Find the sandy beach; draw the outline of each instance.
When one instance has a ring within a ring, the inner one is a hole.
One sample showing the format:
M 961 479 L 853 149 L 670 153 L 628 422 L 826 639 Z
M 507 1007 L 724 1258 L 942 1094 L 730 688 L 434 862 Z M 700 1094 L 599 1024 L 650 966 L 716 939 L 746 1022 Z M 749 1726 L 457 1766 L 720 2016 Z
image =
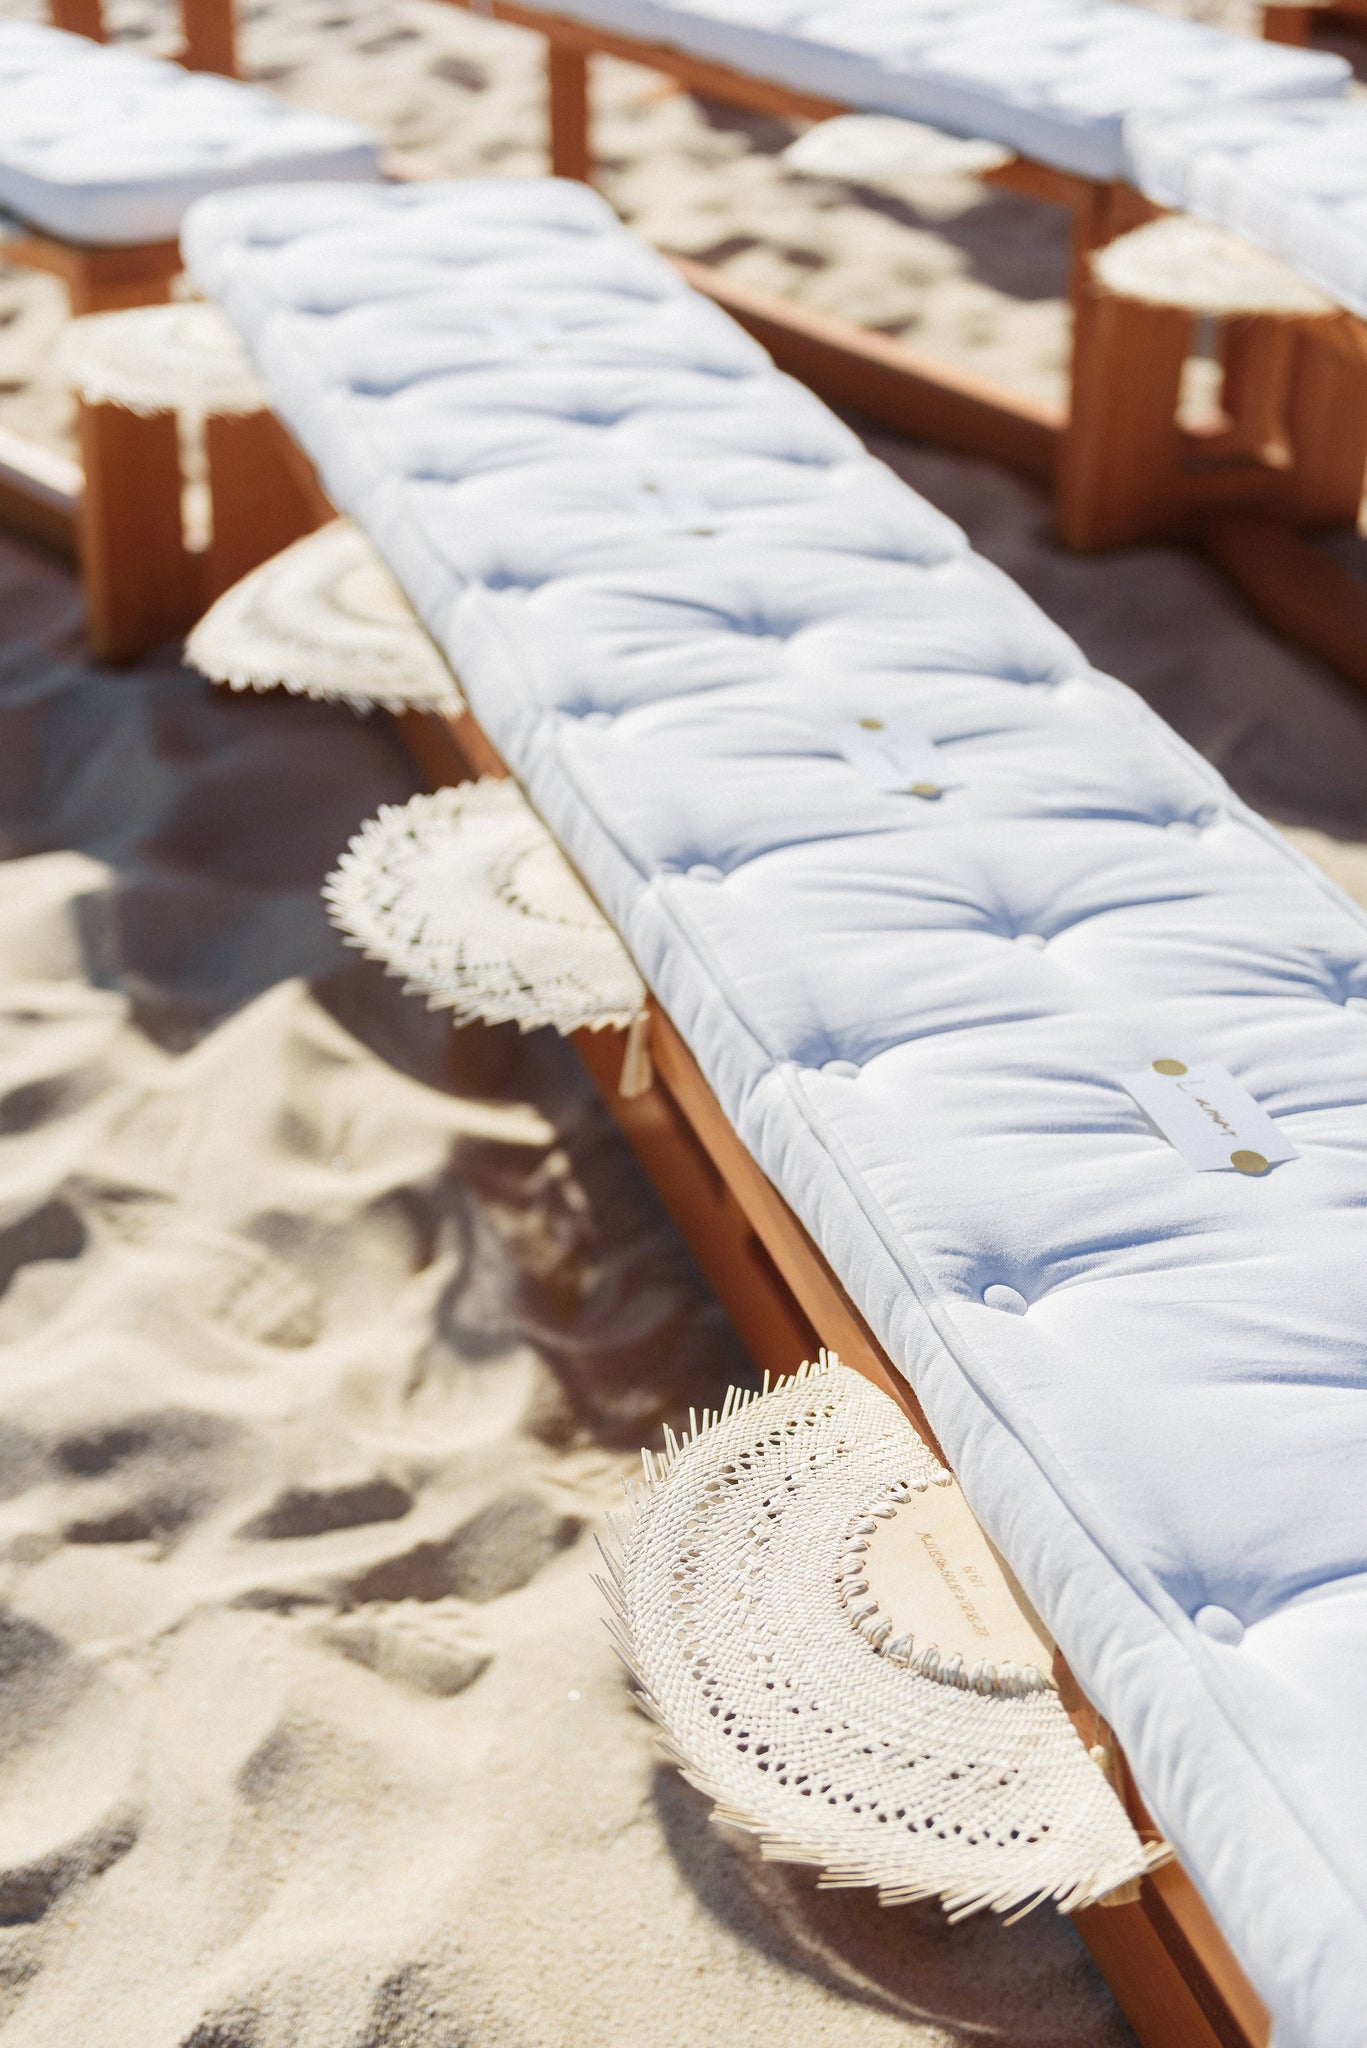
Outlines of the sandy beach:
M 363 818 L 417 786 L 388 723 L 293 700 L 218 697 L 168 650 L 129 672 L 100 672 L 83 655 L 75 578 L 21 543 L 0 537 L 0 1788 L 0 2041 L 12 2048 L 746 2048 L 1122 2048 L 1132 2038 L 1068 1924 L 1045 1911 L 1011 1927 L 829 1892 L 708 1825 L 706 1803 L 661 1765 L 603 1631 L 593 1534 L 642 1443 L 750 1369 L 569 1051 L 548 1036 L 451 1027 L 339 943 L 318 886 Z M 603 190 L 651 238 L 1035 392 L 1061 395 L 1066 353 L 1063 222 L 1050 210 L 961 179 L 870 193 L 792 177 L 776 159 L 792 129 L 700 105 L 632 66 L 606 64 L 600 81 Z M 1362 901 L 1367 902 L 1367 700 L 1263 631 L 1211 569 L 1176 549 L 1079 559 L 1053 546 L 1043 494 L 989 466 L 874 436 L 870 444 Z M 458 174 L 527 175 L 541 170 L 541 80 L 536 39 L 427 0 L 264 0 L 244 13 L 252 72 L 298 100 L 364 115 L 395 144 Z M 63 446 L 69 413 L 46 365 L 63 304 L 51 282 L 0 270 L 0 422 Z M 136 0 L 119 14 L 130 39 L 155 47 L 166 21 Z

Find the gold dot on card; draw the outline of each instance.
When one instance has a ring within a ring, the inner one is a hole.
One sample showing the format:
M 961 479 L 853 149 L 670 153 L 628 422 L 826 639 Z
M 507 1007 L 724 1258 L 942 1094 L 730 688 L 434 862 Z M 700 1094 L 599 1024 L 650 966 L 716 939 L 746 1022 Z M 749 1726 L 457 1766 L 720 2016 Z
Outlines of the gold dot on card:
M 938 799 L 942 792 L 940 786 L 929 782 L 919 782 L 910 786 L 910 793 L 918 797 L 926 799 Z
M 870 716 L 859 719 L 858 724 L 862 729 L 871 730 L 884 730 L 884 721 L 880 718 Z
M 1269 1161 L 1261 1154 L 1252 1150 L 1236 1150 L 1230 1154 L 1230 1162 L 1239 1172 L 1253 1176 L 1258 1176 L 1269 1170 Z
M 1187 1073 L 1186 1064 L 1176 1059 L 1166 1058 L 1152 1061 L 1153 1070 L 1161 1074 L 1172 1076 L 1177 1076 Z

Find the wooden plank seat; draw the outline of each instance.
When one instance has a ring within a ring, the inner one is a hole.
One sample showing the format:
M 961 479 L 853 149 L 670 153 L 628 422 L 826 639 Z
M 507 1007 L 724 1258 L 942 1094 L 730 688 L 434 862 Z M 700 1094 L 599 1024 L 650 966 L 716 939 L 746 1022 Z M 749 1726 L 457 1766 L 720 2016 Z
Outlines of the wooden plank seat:
M 455 745 L 507 762 L 629 948 L 656 1000 L 643 1152 L 697 1196 L 746 1296 L 771 1264 L 817 1335 L 921 1407 L 980 1518 L 1056 1636 L 1084 1694 L 1107 1719 L 1184 1870 L 1088 1932 L 1146 2041 L 1265 2040 L 1261 1996 L 1286 2041 L 1326 2048 L 1360 2034 L 1362 1762 L 1346 1731 L 1356 1725 L 1362 1368 L 1367 1279 L 1355 1254 L 1367 1144 L 1359 1035 L 1367 997 L 1365 924 L 1134 699 L 1104 678 L 1012 587 L 582 191 L 512 184 L 217 197 L 194 211 L 185 238 L 191 273 L 237 325 L 329 499 L 366 529 L 460 679 L 469 721 L 415 725 L 429 756 Z M 1174 1081 L 1210 1061 L 1228 1113 L 1272 1132 L 1200 1169 L 1144 1119 L 1131 1093 L 1154 1061 Z M 1193 1880 L 1214 1907 L 1258 1994 L 1210 1932 Z
M 186 206 L 204 193 L 240 183 L 300 178 L 371 179 L 378 176 L 378 143 L 358 124 L 300 110 L 232 78 L 203 75 L 53 27 L 0 20 L 0 209 L 14 227 L 0 248 L 5 261 L 49 271 L 65 281 L 74 314 L 166 301 L 179 268 L 178 230 Z M 79 486 L 68 472 L 54 482 L 52 458 L 42 449 L 29 455 L 17 436 L 8 435 L 0 452 L 0 516 L 51 543 L 73 548 Z M 184 15 L 194 60 L 224 59 L 221 13 L 196 5 Z M 93 11 L 82 8 L 63 17 L 92 31 L 97 25 Z

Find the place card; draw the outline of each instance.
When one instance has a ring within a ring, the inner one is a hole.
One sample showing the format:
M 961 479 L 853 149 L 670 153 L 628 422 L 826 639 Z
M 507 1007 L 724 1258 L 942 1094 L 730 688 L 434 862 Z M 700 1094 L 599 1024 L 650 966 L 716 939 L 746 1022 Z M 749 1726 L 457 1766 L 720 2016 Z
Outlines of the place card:
M 924 733 L 905 723 L 869 715 L 839 724 L 834 730 L 835 743 L 849 764 L 876 789 L 895 794 L 911 794 L 932 800 L 951 784 L 946 762 L 940 750 Z
M 650 520 L 670 531 L 680 531 L 693 537 L 714 538 L 718 535 L 720 513 L 694 493 L 653 479 L 644 479 L 640 485 L 640 504 Z
M 1145 1069 L 1121 1074 L 1118 1079 L 1164 1137 L 1196 1171 L 1233 1170 L 1255 1176 L 1268 1172 L 1269 1166 L 1299 1157 L 1298 1149 L 1284 1137 L 1273 1120 L 1224 1067 L 1210 1063 L 1189 1065 L 1176 1058 L 1159 1058 Z

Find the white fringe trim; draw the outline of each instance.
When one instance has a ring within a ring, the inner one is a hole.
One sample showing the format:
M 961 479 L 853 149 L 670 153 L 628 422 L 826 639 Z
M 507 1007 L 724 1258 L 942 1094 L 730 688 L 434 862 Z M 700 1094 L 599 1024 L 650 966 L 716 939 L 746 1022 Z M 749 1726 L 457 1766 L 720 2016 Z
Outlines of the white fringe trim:
M 193 300 L 83 316 L 68 324 L 58 343 L 57 370 L 79 398 L 90 404 L 111 404 L 143 416 L 177 412 L 196 418 L 252 415 L 267 408 L 267 396 L 236 331 L 215 306 Z
M 1166 1843 L 1142 1843 L 1051 1687 L 978 1686 L 888 1663 L 853 1629 L 836 1587 L 835 1566 L 852 1511 L 890 1486 L 947 1483 L 950 1477 L 887 1397 L 826 1353 L 759 1395 L 732 1389 L 719 1412 L 694 1415 L 682 1439 L 667 1429 L 663 1453 L 642 1452 L 643 1477 L 602 1542 L 610 1632 L 668 1757 L 714 1805 L 714 1819 L 757 1835 L 766 1857 L 817 1865 L 823 1886 L 873 1886 L 887 1905 L 938 1896 L 953 1919 L 987 1908 L 1016 1916 L 1047 1900 L 1070 1912 L 1115 1894 L 1169 1857 Z
M 236 690 L 278 688 L 317 700 L 345 702 L 357 709 L 432 710 L 452 717 L 465 709 L 460 690 L 445 661 L 420 624 L 390 571 L 365 534 L 349 520 L 338 519 L 299 540 L 248 574 L 215 602 L 186 639 L 185 658 L 211 680 Z
M 1207 316 L 1267 315 L 1291 318 L 1325 315 L 1337 311 L 1333 301 L 1284 263 L 1214 224 L 1181 215 L 1160 218 L 1120 237 L 1090 257 L 1093 273 L 1106 289 L 1118 296 Z
M 352 841 L 322 890 L 333 920 L 353 943 L 426 996 L 431 1007 L 450 1007 L 460 1021 L 516 1022 L 523 1031 L 548 1025 L 561 1032 L 615 1027 L 629 1032 L 622 1077 L 623 1093 L 641 1092 L 650 1082 L 644 1023 L 646 988 L 616 933 L 603 916 L 514 782 L 488 778 L 384 807 Z

